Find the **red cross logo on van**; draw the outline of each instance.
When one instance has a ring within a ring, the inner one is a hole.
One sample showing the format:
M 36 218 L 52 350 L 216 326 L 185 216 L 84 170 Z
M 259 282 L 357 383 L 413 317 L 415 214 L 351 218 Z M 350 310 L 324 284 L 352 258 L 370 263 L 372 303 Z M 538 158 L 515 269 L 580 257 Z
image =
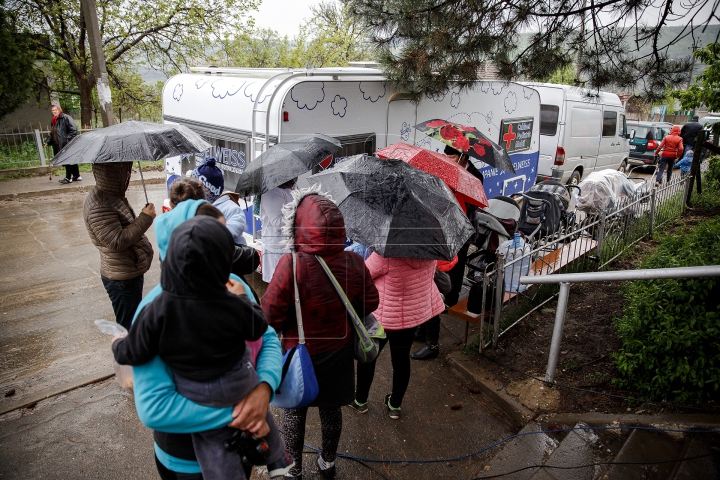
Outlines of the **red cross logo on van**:
M 509 125 L 508 126 L 508 131 L 507 133 L 503 135 L 502 139 L 507 142 L 506 143 L 506 149 L 510 149 L 511 143 L 517 136 L 513 131 L 513 125 L 511 124 Z
M 322 168 L 324 170 L 328 168 L 332 162 L 333 158 L 332 155 L 330 155 L 320 162 L 320 165 Z

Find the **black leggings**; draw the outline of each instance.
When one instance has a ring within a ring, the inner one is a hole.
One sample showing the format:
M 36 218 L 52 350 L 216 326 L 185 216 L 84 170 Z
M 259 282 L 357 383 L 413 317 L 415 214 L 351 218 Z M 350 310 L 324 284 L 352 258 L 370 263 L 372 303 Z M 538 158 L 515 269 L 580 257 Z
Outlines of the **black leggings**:
M 79 167 L 78 165 L 65 165 L 65 178 L 70 179 L 76 180 L 80 176 Z
M 389 341 L 393 374 L 393 384 L 391 396 L 391 405 L 396 408 L 400 407 L 409 383 L 411 370 L 410 355 L 414 335 L 415 327 L 392 331 L 385 330 L 388 338 L 380 342 L 380 351 Z M 357 364 L 357 377 L 356 400 L 360 403 L 366 403 L 374 376 L 377 359 L 373 362 Z
M 441 323 L 441 319 L 440 315 L 436 315 L 426 322 L 417 327 L 418 333 L 421 337 L 424 333 L 426 344 L 430 345 L 437 346 L 439 342 L 439 334 Z
M 309 407 L 294 409 L 284 409 L 284 419 L 282 436 L 286 446 L 295 461 L 295 465 L 289 473 L 296 476 L 302 474 L 302 456 L 305 433 L 306 416 Z M 341 407 L 318 407 L 321 426 L 322 446 L 322 457 L 327 462 L 332 462 L 336 459 L 337 450 L 342 430 L 342 414 Z
M 450 277 L 451 283 L 451 290 L 445 298 L 444 303 L 450 307 L 458 303 L 462 287 L 464 275 L 465 275 L 465 265 L 467 258 L 467 254 L 470 246 L 470 242 L 466 242 L 457 254 L 458 260 L 454 267 L 448 272 L 447 272 Z

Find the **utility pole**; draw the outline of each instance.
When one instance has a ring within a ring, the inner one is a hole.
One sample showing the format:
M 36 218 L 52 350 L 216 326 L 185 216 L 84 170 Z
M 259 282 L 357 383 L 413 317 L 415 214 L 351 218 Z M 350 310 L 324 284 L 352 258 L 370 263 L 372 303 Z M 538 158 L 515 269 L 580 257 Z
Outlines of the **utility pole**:
M 110 126 L 115 124 L 115 118 L 112 105 L 111 94 L 102 43 L 102 38 L 100 32 L 95 0 L 81 0 L 90 47 L 93 64 L 93 72 L 95 76 L 98 97 L 101 108 L 101 114 L 104 127 Z
M 583 0 L 582 5 L 581 20 L 580 33 L 581 41 L 578 47 L 576 60 L 575 77 L 576 83 L 580 85 L 580 63 L 582 58 L 583 52 L 583 46 L 585 39 L 585 32 L 586 14 L 584 9 L 587 7 L 587 0 Z

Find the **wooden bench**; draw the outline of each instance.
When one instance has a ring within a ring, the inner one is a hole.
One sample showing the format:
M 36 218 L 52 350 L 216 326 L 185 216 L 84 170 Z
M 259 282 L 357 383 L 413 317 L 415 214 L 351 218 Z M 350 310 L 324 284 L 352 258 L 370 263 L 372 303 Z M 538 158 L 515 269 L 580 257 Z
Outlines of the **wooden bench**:
M 597 242 L 589 238 L 582 237 L 562 246 L 544 255 L 536 260 L 531 267 L 528 276 L 537 276 L 551 274 L 568 265 L 592 250 L 597 246 Z M 490 318 L 493 314 L 493 310 L 486 311 L 484 314 L 475 314 L 467 310 L 468 298 L 454 305 L 448 309 L 448 315 L 458 318 L 467 322 L 465 326 L 465 336 L 464 341 L 466 346 L 468 337 L 470 323 L 474 325 L 479 323 L 484 319 Z M 504 292 L 503 305 L 507 304 L 510 300 L 516 296 L 518 292 Z

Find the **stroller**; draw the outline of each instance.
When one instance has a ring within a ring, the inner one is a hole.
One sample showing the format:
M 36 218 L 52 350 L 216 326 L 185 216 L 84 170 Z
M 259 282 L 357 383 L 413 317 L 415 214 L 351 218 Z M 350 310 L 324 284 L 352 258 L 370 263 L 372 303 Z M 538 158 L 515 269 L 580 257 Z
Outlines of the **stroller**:
M 513 198 L 505 196 L 492 197 L 488 202 L 488 207 L 476 211 L 472 219 L 476 234 L 473 240 L 473 245 L 476 250 L 468 255 L 466 262 L 466 266 L 468 270 L 467 277 L 470 288 L 468 296 L 467 310 L 472 313 L 478 314 L 484 311 L 489 311 L 494 302 L 495 281 L 493 277 L 487 277 L 497 259 L 497 252 L 499 245 L 513 237 L 520 217 L 520 208 L 518 204 Z
M 476 233 L 473 244 L 477 250 L 467 257 L 468 278 L 473 279 L 483 271 L 488 264 L 495 262 L 497 258 L 496 253 L 498 246 L 503 242 L 513 237 L 521 212 L 519 205 L 513 198 L 505 196 L 498 196 L 488 200 L 489 206 L 484 209 L 478 209 L 472 219 Z
M 525 194 L 519 194 L 524 198 L 520 214 L 518 229 L 530 239 L 538 233 L 539 239 L 556 233 L 564 226 L 566 228 L 575 222 L 575 212 L 568 210 L 571 198 L 569 189 L 579 187 L 572 185 L 566 185 L 554 180 L 548 180 L 532 186 Z
M 608 213 L 616 209 L 624 203 L 641 197 L 649 192 L 646 180 L 640 177 L 630 177 L 621 172 L 611 169 L 607 169 L 592 173 L 580 183 L 582 194 L 578 196 L 577 209 L 586 214 L 597 214 L 601 212 Z

